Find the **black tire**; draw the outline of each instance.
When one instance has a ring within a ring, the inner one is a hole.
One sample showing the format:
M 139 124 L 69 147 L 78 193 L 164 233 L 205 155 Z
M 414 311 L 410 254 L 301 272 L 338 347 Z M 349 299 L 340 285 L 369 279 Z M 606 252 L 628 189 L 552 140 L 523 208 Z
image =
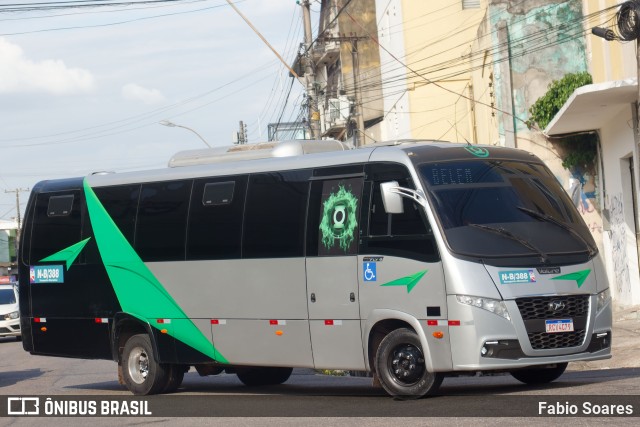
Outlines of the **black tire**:
M 427 371 L 419 337 L 414 331 L 402 327 L 391 332 L 382 340 L 377 350 L 375 363 L 376 371 L 382 386 L 388 394 L 399 399 L 414 399 L 435 393 L 443 380 L 443 375 L 439 373 L 432 373 Z
M 21 335 L 17 335 L 19 336 L 16 336 L 16 340 L 19 342 L 23 341 L 22 340 L 22 336 Z
M 183 380 L 185 372 L 187 367 L 183 365 L 177 364 L 168 364 L 167 367 L 167 377 L 168 375 L 167 383 L 161 393 L 172 393 L 176 391 L 180 386 Z
M 135 395 L 150 395 L 162 392 L 167 384 L 169 378 L 166 366 L 157 362 L 149 337 L 145 334 L 131 336 L 126 342 L 123 350 L 122 359 L 123 376 L 125 384 L 130 391 Z
M 514 371 L 510 374 L 516 379 L 526 384 L 545 384 L 554 381 L 562 375 L 567 367 L 568 363 L 558 363 L 555 367 L 549 368 L 532 368 Z
M 238 368 L 236 374 L 242 383 L 248 386 L 261 386 L 282 384 L 288 380 L 292 372 L 292 368 L 270 367 L 244 367 L 242 368 Z

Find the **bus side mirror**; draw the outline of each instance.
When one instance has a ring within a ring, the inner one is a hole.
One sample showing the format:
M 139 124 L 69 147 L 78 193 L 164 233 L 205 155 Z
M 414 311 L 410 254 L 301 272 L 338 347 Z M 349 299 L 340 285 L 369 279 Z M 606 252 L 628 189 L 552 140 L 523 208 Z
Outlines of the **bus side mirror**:
M 385 182 L 380 184 L 380 186 L 385 212 L 392 214 L 400 214 L 404 213 L 402 195 L 397 191 L 399 188 L 397 181 L 391 181 L 389 182 Z

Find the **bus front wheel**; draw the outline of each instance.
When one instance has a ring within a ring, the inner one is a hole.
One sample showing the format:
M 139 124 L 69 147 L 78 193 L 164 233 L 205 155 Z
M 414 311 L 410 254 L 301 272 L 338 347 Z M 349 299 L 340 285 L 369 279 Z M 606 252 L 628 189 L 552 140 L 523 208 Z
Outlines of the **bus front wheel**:
M 532 368 L 514 371 L 510 374 L 516 379 L 526 384 L 545 384 L 554 381 L 562 375 L 567 367 L 568 363 L 559 363 L 554 366 L 556 367 L 546 368 Z
M 169 380 L 169 372 L 165 366 L 157 362 L 149 337 L 145 334 L 138 334 L 129 338 L 125 344 L 122 357 L 123 378 L 126 386 L 134 395 L 148 395 L 160 393 L 165 389 Z
M 418 336 L 414 331 L 404 328 L 391 331 L 381 342 L 376 354 L 375 366 L 382 387 L 391 395 L 399 399 L 415 399 L 427 395 L 435 393 L 441 383 L 443 378 L 442 374 L 428 372 L 420 341 Z

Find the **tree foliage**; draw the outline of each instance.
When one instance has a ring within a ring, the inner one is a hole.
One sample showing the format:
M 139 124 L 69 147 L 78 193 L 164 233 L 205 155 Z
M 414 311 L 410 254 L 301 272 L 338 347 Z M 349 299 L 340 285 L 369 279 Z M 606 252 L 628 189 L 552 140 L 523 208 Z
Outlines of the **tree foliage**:
M 592 76 L 587 72 L 582 72 L 578 73 L 569 73 L 559 80 L 554 80 L 548 87 L 548 91 L 529 108 L 530 118 L 527 123 L 530 129 L 534 122 L 542 129 L 546 127 L 575 90 L 580 87 L 592 83 Z
M 559 80 L 555 80 L 548 86 L 548 91 L 529 108 L 530 118 L 527 122 L 527 126 L 531 129 L 535 122 L 542 130 L 546 127 L 577 88 L 592 83 L 592 76 L 588 72 L 568 73 Z M 564 137 L 557 140 L 564 153 L 562 166 L 568 169 L 576 167 L 590 168 L 596 159 L 598 137 L 596 133 Z

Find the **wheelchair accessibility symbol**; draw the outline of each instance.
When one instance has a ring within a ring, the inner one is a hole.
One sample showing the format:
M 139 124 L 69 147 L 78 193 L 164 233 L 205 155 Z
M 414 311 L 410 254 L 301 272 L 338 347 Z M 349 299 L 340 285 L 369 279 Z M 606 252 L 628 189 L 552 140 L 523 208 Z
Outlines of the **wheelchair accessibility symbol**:
M 364 263 L 363 264 L 363 274 L 364 280 L 365 282 L 376 281 L 376 262 L 366 262 Z

